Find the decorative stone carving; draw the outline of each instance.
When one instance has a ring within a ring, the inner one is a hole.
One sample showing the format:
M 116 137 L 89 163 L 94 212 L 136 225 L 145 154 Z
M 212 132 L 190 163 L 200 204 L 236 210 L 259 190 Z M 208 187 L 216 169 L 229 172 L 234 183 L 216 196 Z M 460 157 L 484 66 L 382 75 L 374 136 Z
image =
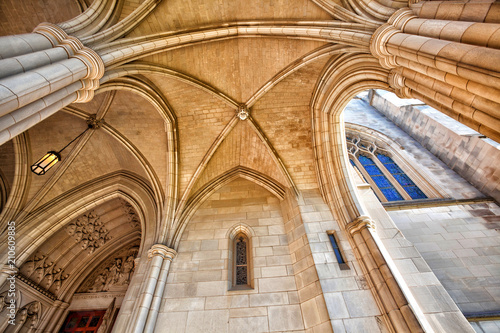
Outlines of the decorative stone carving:
M 366 140 L 360 139 L 360 137 L 353 133 L 347 132 L 346 131 L 346 136 L 347 148 L 349 152 L 350 153 L 354 155 L 359 151 L 360 153 L 365 152 L 369 153 L 374 154 L 377 149 L 379 149 L 378 145 L 374 142 L 371 142 Z
M 34 255 L 22 266 L 20 275 L 25 278 L 21 280 L 27 280 L 31 281 L 33 285 L 56 294 L 60 289 L 63 281 L 69 277 L 69 274 L 64 274 L 64 270 L 60 267 L 58 268 L 56 263 L 49 261 L 47 255 L 42 254 L 41 256 Z
M 77 91 L 78 97 L 75 102 L 80 103 L 84 103 L 92 100 L 95 91 L 99 86 L 99 80 L 104 74 L 105 70 L 105 66 L 103 61 L 97 52 L 83 45 L 83 43 L 77 38 L 73 36 L 69 36 L 62 28 L 54 24 L 43 22 L 36 27 L 33 32 L 43 35 L 50 40 L 54 47 L 61 47 L 67 52 L 70 58 L 76 58 L 82 61 L 87 68 L 87 74 L 84 78 L 80 80 L 82 84 L 82 88 Z
M 245 120 L 247 119 L 249 115 L 249 111 L 245 104 L 240 104 L 237 111 L 236 111 L 238 116 L 240 119 L 241 120 Z
M 123 251 L 121 251 L 113 256 L 112 256 L 102 264 L 100 268 L 96 270 L 96 273 L 89 276 L 78 292 L 96 292 L 119 291 L 123 289 L 126 289 L 133 275 L 135 268 L 135 257 L 138 252 L 138 246 L 133 246 Z
M 75 241 L 81 244 L 82 249 L 88 249 L 88 254 L 93 253 L 98 248 L 104 245 L 110 239 L 109 232 L 105 227 L 103 223 L 94 211 L 90 211 L 89 213 L 85 214 L 74 222 L 70 223 L 66 228 L 67 233 L 72 236 L 74 236 Z
M 28 333 L 35 329 L 38 323 L 41 316 L 41 302 L 35 301 L 26 305 L 17 312 L 16 317 L 16 326 L 19 327 L 21 332 L 24 332 L 26 329 Z
M 122 200 L 122 206 L 128 221 L 132 227 L 133 228 L 140 228 L 140 221 L 137 215 L 135 210 L 131 204 L 124 200 Z

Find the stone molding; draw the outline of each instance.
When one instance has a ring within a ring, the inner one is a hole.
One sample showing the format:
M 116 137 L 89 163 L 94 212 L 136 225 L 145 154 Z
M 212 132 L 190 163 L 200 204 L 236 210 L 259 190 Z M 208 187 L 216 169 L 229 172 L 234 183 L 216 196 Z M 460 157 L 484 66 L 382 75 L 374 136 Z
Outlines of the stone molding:
M 402 8 L 397 11 L 388 19 L 387 23 L 393 26 L 399 30 L 404 31 L 406 24 L 412 19 L 418 18 L 411 9 L 407 8 Z
M 394 91 L 398 97 L 403 98 L 413 98 L 411 91 L 411 89 L 407 87 L 405 82 L 406 78 L 396 69 L 392 69 L 389 74 L 388 77 L 388 82 L 390 86 L 394 89 Z
M 350 223 L 346 225 L 346 229 L 349 233 L 349 234 L 353 235 L 361 231 L 366 228 L 370 228 L 375 231 L 375 224 L 373 220 L 368 216 L 359 216 L 351 222 Z
M 382 67 L 388 69 L 396 68 L 398 65 L 396 61 L 396 57 L 387 50 L 387 44 L 390 38 L 396 34 L 401 33 L 408 22 L 412 19 L 417 18 L 409 8 L 404 8 L 395 12 L 389 19 L 387 23 L 382 25 L 374 32 L 370 42 L 370 52 L 379 60 Z
M 97 52 L 87 47 L 77 38 L 69 35 L 60 27 L 51 23 L 44 22 L 38 25 L 33 31 L 44 36 L 52 43 L 53 47 L 62 47 L 67 53 L 69 58 L 76 58 L 83 62 L 87 68 L 87 74 L 84 78 L 80 80 L 82 83 L 82 88 L 77 93 L 78 95 L 76 103 L 84 103 L 92 100 L 95 90 L 99 88 L 99 80 L 104 74 L 105 70 L 105 66 L 103 61 Z
M 154 244 L 148 252 L 148 258 L 149 260 L 158 255 L 162 257 L 162 259 L 166 259 L 171 261 L 176 257 L 177 253 L 175 250 L 168 247 L 162 244 Z

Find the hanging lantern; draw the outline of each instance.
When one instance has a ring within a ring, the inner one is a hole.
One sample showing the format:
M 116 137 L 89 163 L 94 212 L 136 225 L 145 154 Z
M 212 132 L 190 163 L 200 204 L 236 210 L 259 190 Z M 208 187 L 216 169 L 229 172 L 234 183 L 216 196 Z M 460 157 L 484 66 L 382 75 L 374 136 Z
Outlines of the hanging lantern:
M 62 159 L 59 153 L 54 151 L 50 151 L 41 158 L 35 163 L 31 166 L 31 171 L 38 175 L 43 175 L 53 166 Z
M 64 147 L 60 150 L 56 152 L 57 151 L 50 151 L 41 158 L 35 163 L 31 167 L 32 172 L 38 175 L 43 175 L 58 162 L 61 161 L 61 157 L 60 153 L 86 132 L 90 129 L 95 129 L 99 128 L 99 123 L 101 122 L 95 120 L 95 117 L 90 117 L 87 121 L 88 127 L 80 134 L 72 140 Z

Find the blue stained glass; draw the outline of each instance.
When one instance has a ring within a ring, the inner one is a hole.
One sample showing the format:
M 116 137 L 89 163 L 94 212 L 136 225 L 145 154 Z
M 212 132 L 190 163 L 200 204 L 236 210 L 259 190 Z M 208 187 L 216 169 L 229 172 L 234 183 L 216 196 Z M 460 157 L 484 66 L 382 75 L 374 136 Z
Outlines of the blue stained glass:
M 381 154 L 377 154 L 377 158 L 382 162 L 387 169 L 410 196 L 413 199 L 423 199 L 428 198 L 415 184 L 394 162 L 391 157 Z M 382 191 L 384 195 L 386 194 Z
M 394 188 L 390 188 L 380 189 L 388 201 L 393 201 L 404 200 L 402 196 L 398 193 L 396 189 L 393 187 Z
M 371 177 L 372 176 L 381 175 L 383 174 L 381 170 L 375 165 L 364 165 L 365 169 Z
M 333 234 L 329 234 L 329 237 L 335 254 L 338 262 L 339 264 L 341 263 L 345 263 L 345 261 L 342 256 L 340 250 Z
M 356 166 L 353 160 L 352 159 L 348 160 L 350 161 L 351 165 L 355 167 Z
M 392 163 L 390 164 L 384 164 L 384 165 L 392 175 L 393 174 L 403 173 L 403 172 L 396 164 Z
M 369 165 L 374 164 L 373 160 L 370 158 L 366 157 L 362 155 L 359 155 L 358 158 L 359 162 L 364 166 L 365 165 Z
M 393 186 L 388 180 L 385 176 L 381 175 L 382 176 L 373 176 L 371 177 L 376 184 L 379 188 L 393 187 Z
M 425 199 L 428 197 L 416 186 L 408 186 L 403 188 L 405 188 L 405 189 L 412 199 Z
M 381 154 L 377 154 L 377 158 L 384 164 L 389 163 L 394 163 L 392 159 L 389 157 L 385 155 Z
M 393 174 L 394 178 L 398 181 L 398 183 L 404 187 L 405 186 L 415 185 L 411 179 L 405 174 Z

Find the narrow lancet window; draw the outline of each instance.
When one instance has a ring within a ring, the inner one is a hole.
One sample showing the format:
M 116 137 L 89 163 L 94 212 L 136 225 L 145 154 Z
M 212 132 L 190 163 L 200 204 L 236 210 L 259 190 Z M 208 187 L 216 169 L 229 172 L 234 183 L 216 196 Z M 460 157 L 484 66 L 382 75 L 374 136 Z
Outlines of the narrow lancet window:
M 349 268 L 345 260 L 335 234 L 335 231 L 327 231 L 333 250 L 340 268 L 343 270 L 345 269 L 349 269 Z
M 248 262 L 247 245 L 247 241 L 245 237 L 239 236 L 236 242 L 235 257 L 236 285 L 248 285 Z

